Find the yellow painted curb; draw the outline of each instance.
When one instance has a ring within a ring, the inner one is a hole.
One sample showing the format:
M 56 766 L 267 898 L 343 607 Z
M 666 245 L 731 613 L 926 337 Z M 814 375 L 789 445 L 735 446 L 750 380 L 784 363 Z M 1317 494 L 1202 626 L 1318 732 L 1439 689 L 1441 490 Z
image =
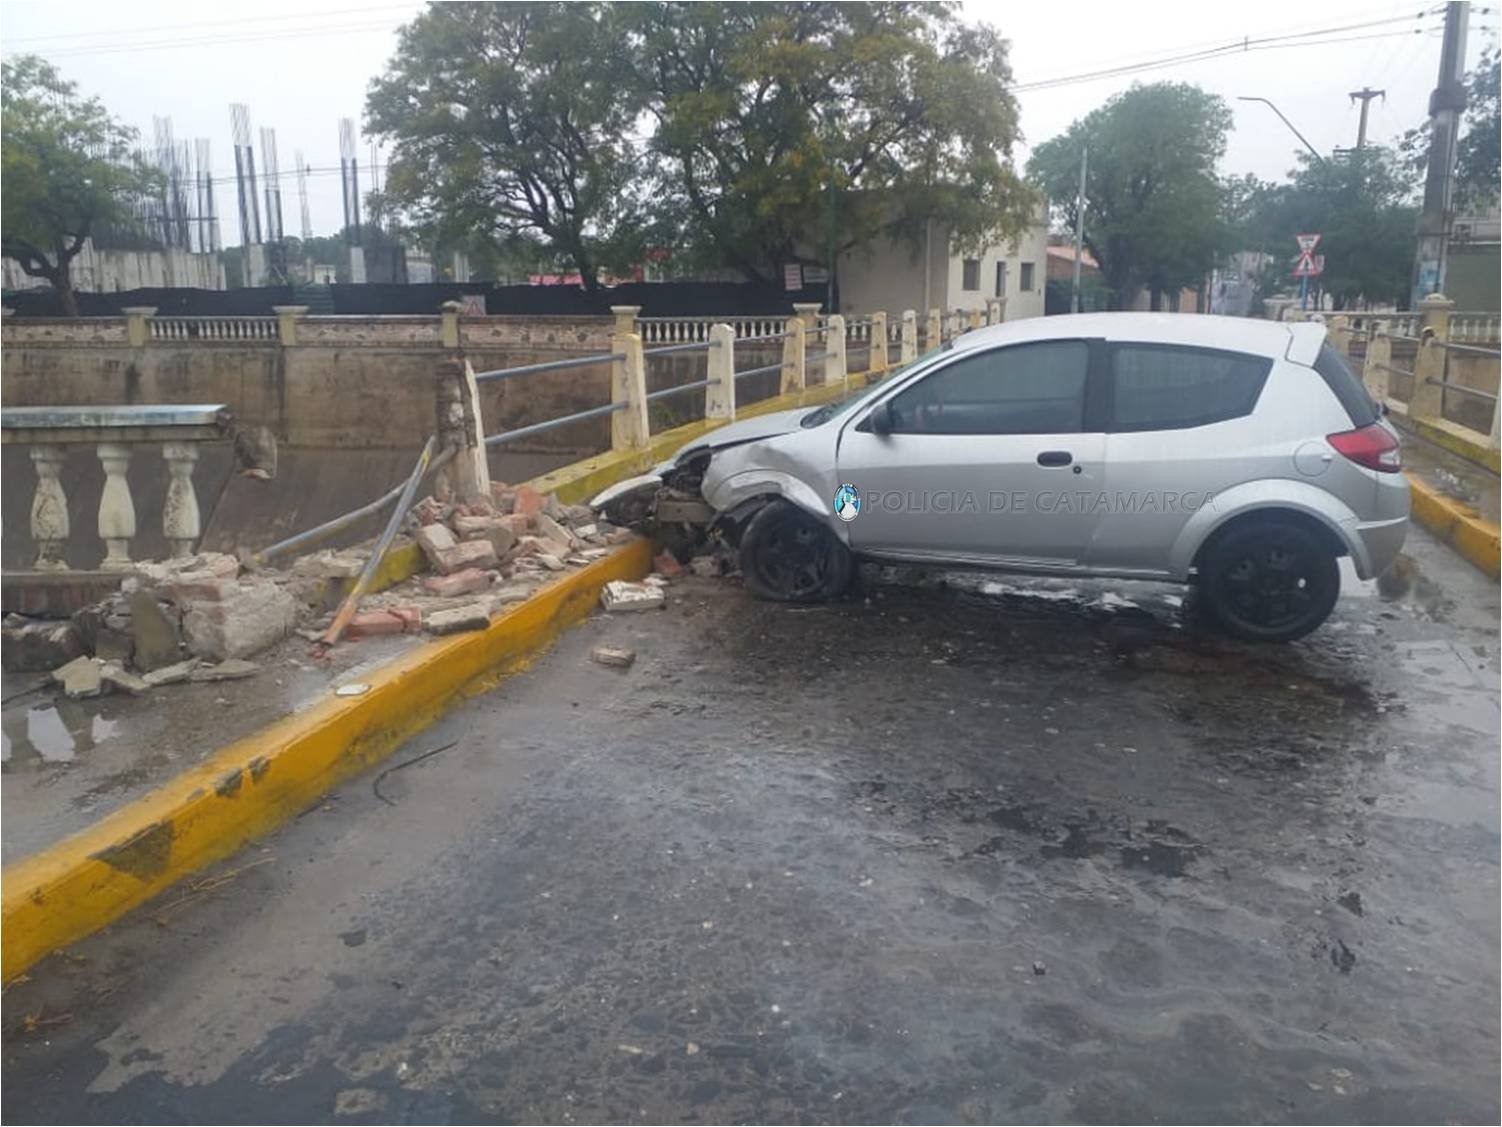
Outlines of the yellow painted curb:
M 486 690 L 511 673 L 523 668 L 567 626 L 584 618 L 596 604 L 601 587 L 610 580 L 639 578 L 650 570 L 653 545 L 639 538 L 574 574 L 562 578 L 495 619 L 488 629 L 428 643 L 360 678 L 371 687 L 360 697 L 328 698 L 214 754 L 210 759 L 86 830 L 6 868 L 3 873 L 3 980 L 8 981 L 44 956 L 108 924 L 192 872 L 223 857 L 310 805 L 337 783 L 380 760 L 462 698 Z
M 1405 405 L 1399 403 L 1400 410 L 1391 409 L 1395 401 L 1389 400 L 1389 417 L 1400 427 L 1410 431 L 1477 465 L 1485 467 L 1495 473 L 1502 472 L 1502 452 L 1492 449 L 1466 429 L 1445 419 L 1416 419 L 1407 413 Z
M 1485 519 L 1469 506 L 1444 494 L 1412 474 L 1407 474 L 1411 490 L 1411 517 L 1452 547 L 1475 567 L 1494 578 L 1502 574 L 1499 554 L 1502 550 L 1502 529 Z

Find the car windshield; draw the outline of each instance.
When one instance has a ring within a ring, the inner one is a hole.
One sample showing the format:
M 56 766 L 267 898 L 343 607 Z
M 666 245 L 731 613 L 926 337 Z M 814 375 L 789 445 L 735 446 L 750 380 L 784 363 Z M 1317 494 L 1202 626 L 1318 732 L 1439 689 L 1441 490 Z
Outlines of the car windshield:
M 945 343 L 910 362 L 893 369 L 871 383 L 810 412 L 799 420 L 800 427 L 806 429 L 818 426 L 857 407 L 893 379 L 908 372 L 932 358 L 952 349 L 953 341 Z

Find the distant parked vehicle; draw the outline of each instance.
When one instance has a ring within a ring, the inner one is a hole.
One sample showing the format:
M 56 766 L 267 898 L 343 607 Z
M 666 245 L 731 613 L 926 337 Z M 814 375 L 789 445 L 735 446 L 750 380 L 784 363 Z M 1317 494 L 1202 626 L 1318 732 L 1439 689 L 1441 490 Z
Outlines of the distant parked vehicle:
M 745 581 L 761 597 L 790 601 L 827 600 L 849 584 L 856 559 L 1183 582 L 1197 585 L 1207 616 L 1225 632 L 1249 640 L 1287 641 L 1311 632 L 1327 618 L 1339 594 L 1338 556 L 1349 556 L 1358 576 L 1369 579 L 1387 569 L 1406 537 L 1410 501 L 1396 433 L 1317 323 L 1282 323 L 1206 316 L 1110 313 L 1031 319 L 972 331 L 839 403 L 772 414 L 727 425 L 691 443 L 655 472 L 607 490 L 594 503 L 628 519 L 663 512 L 680 521 L 701 495 L 703 515 L 738 544 Z

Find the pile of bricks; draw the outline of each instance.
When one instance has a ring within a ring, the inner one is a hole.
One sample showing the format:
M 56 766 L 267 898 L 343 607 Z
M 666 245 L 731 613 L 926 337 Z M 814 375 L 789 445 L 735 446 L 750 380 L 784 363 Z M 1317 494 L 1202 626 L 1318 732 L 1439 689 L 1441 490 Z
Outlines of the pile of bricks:
M 485 627 L 496 610 L 523 599 L 558 574 L 582 567 L 608 554 L 612 547 L 633 538 L 632 531 L 601 521 L 587 505 L 562 505 L 553 494 L 543 495 L 529 487 L 494 483 L 490 497 L 457 504 L 445 503 L 429 495 L 414 505 L 409 518 L 411 535 L 422 551 L 430 571 L 419 578 L 365 600 L 362 611 L 351 622 L 345 636 L 359 638 L 424 630 L 438 634 Z

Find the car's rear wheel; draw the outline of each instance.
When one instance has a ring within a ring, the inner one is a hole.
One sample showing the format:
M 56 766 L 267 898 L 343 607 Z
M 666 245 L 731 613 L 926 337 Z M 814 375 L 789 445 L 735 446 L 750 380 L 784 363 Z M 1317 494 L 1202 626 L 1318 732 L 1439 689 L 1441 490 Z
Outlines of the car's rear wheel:
M 1212 624 L 1228 634 L 1248 641 L 1290 641 L 1308 634 L 1325 621 L 1339 597 L 1339 572 L 1336 557 L 1326 540 L 1303 523 L 1273 517 L 1236 525 L 1215 538 L 1198 564 L 1201 609 Z
M 853 570 L 853 560 L 847 547 L 823 524 L 788 501 L 773 500 L 754 514 L 740 540 L 740 566 L 747 585 L 758 596 L 775 601 L 812 602 L 835 597 L 847 589 Z

